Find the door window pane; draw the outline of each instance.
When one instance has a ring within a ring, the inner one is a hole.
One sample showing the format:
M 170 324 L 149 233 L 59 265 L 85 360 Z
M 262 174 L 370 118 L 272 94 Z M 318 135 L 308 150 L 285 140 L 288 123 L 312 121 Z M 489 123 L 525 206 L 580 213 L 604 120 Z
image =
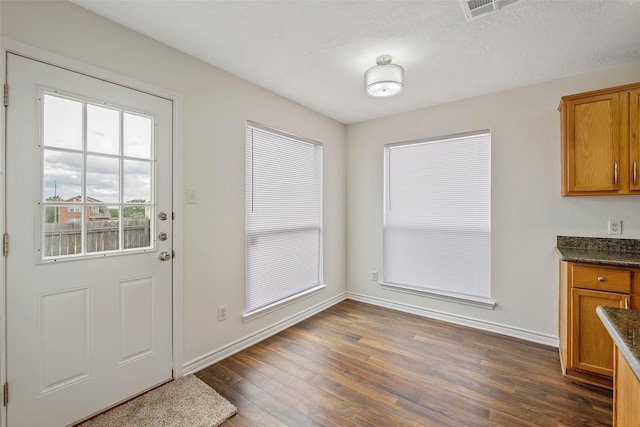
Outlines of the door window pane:
M 83 158 L 81 153 L 76 153 L 45 149 L 43 155 L 43 199 L 46 201 L 65 201 L 80 202 L 82 183 L 82 166 Z M 77 198 L 77 200 L 70 200 L 73 198 Z
M 120 115 L 119 111 L 92 105 L 87 105 L 87 151 L 108 154 L 119 154 L 120 148 Z
M 150 162 L 146 161 L 124 160 L 123 173 L 123 194 L 124 192 L 123 199 L 126 203 L 137 202 L 142 202 L 142 203 L 151 201 L 151 166 Z
M 45 94 L 43 102 L 43 142 L 44 146 L 79 150 L 82 149 L 83 137 L 83 106 L 82 102 Z
M 115 158 L 87 155 L 87 166 L 86 187 L 87 201 L 91 202 L 95 201 L 119 203 L 119 160 Z
M 85 216 L 86 220 L 87 240 L 87 252 L 101 252 L 119 250 L 119 232 L 118 207 L 111 207 L 105 204 L 92 204 L 87 207 Z M 110 218 L 113 212 L 115 219 Z
M 130 205 L 123 208 L 123 239 L 124 249 L 145 248 L 151 246 L 151 206 L 147 205 Z
M 73 205 L 60 205 L 58 206 L 46 205 L 43 208 L 43 240 L 42 247 L 43 257 L 54 257 L 72 255 L 78 254 L 82 252 L 82 223 L 80 222 L 82 218 L 82 212 L 76 212 Z
M 124 113 L 123 122 L 123 135 L 124 155 L 127 156 L 147 159 L 151 159 L 152 133 L 152 120 L 147 117 Z

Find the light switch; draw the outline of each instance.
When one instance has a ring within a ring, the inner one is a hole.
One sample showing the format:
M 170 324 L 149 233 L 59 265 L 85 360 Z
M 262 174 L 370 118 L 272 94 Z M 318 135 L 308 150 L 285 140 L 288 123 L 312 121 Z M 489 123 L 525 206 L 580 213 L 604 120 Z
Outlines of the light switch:
M 198 195 L 197 188 L 195 187 L 187 187 L 186 197 L 187 199 L 187 203 L 190 204 L 194 204 L 198 203 Z

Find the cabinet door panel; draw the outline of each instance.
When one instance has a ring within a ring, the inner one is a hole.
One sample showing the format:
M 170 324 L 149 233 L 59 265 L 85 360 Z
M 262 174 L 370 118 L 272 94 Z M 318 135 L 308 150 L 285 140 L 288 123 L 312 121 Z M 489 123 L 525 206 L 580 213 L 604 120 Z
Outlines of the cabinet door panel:
M 617 191 L 619 187 L 619 179 L 620 155 L 619 151 L 620 129 L 620 103 L 619 94 L 610 94 L 590 97 L 569 102 L 567 106 L 568 110 L 567 123 L 568 129 L 567 136 L 567 158 L 569 174 L 568 191 Z
M 635 191 L 640 191 L 640 89 L 630 91 L 629 106 L 630 110 L 629 119 L 629 141 L 630 159 L 629 164 L 630 190 Z
M 614 345 L 612 340 L 596 313 L 596 306 L 606 306 L 623 308 L 628 304 L 629 296 L 615 293 L 595 291 L 573 288 L 572 293 L 572 355 L 573 367 L 587 371 L 609 376 L 613 376 L 613 367 Z

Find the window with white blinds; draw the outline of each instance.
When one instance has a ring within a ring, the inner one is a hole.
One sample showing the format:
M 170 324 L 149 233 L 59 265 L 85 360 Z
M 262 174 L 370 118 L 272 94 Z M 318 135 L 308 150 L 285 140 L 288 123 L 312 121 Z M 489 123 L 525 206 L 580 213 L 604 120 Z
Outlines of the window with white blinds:
M 322 144 L 259 125 L 248 121 L 246 131 L 246 309 L 249 314 L 288 299 L 322 285 Z
M 446 296 L 451 296 L 455 299 L 489 302 L 491 295 L 490 277 L 491 265 L 491 133 L 486 130 L 428 140 L 394 144 L 385 146 L 385 192 L 383 261 L 384 265 L 384 284 Z

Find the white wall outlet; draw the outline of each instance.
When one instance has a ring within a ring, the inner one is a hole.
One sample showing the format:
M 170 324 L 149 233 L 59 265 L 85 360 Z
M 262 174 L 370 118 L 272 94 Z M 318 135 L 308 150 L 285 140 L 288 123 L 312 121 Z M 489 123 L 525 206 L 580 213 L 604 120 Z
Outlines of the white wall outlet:
M 226 320 L 227 314 L 226 310 L 226 306 L 223 305 L 218 307 L 218 321 L 222 321 Z
M 610 219 L 609 221 L 608 219 L 608 234 L 611 235 L 621 235 L 622 233 L 622 220 L 614 220 Z
M 376 271 L 372 271 L 371 274 L 371 280 L 374 281 L 378 281 L 378 272 Z
M 186 196 L 188 205 L 189 204 L 197 204 L 198 202 L 198 192 L 196 187 L 187 187 Z

